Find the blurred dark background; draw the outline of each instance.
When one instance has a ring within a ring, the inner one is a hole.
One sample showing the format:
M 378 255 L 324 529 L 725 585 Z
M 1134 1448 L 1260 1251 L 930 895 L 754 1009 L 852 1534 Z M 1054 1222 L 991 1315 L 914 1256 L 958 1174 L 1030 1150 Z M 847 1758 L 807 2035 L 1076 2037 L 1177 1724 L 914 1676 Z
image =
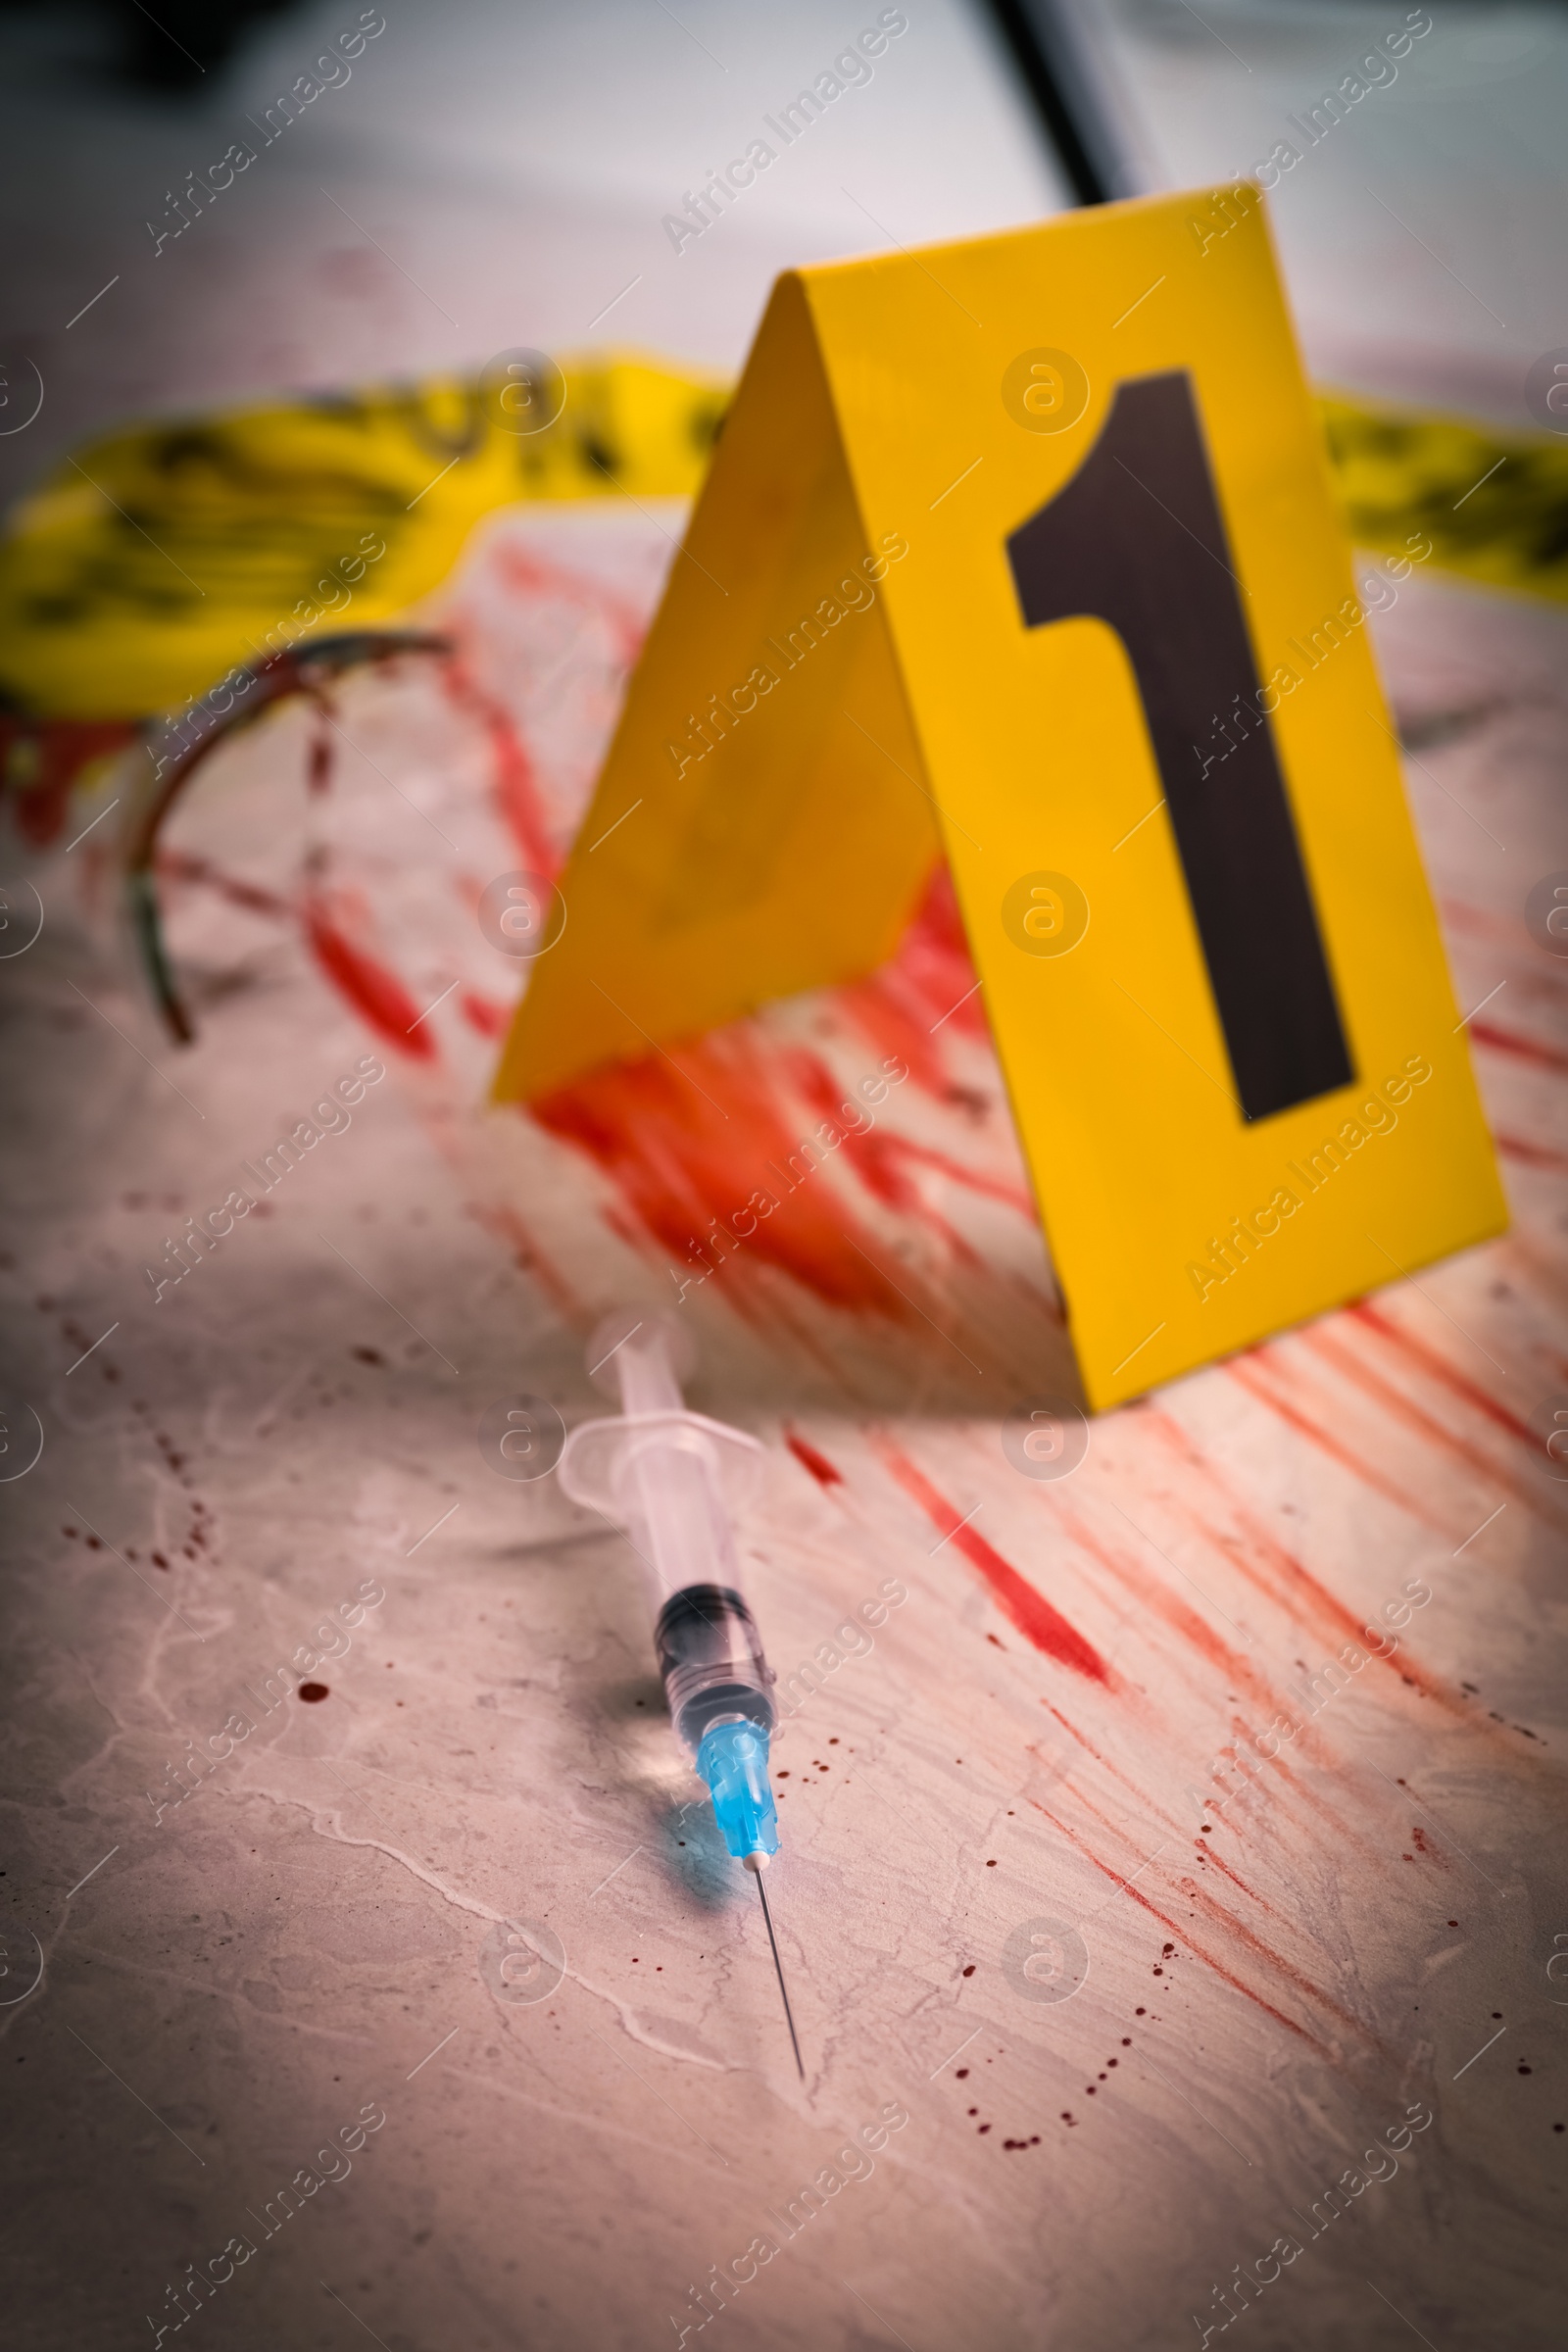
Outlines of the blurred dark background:
M 1348 5 L 1333 0 L 1019 0 L 995 12 L 972 0 L 910 0 L 870 80 L 850 89 L 703 238 L 673 251 L 662 218 L 883 12 L 822 0 L 766 8 L 755 0 L 593 0 L 576 8 L 464 0 L 443 7 L 245 4 L 227 9 L 70 1 L 0 9 L 0 166 L 10 257 L 0 337 L 8 384 L 43 378 L 37 419 L 0 432 L 0 496 L 13 496 L 83 434 L 126 414 L 166 413 L 283 389 L 468 368 L 515 342 L 564 349 L 612 341 L 738 366 L 774 272 L 789 264 L 976 232 L 1041 216 L 1075 200 L 1017 58 L 1039 37 L 1104 184 L 1121 191 L 1209 182 L 1249 169 L 1374 44 L 1430 16 L 1397 68 L 1282 178 L 1269 203 L 1311 369 L 1319 377 L 1527 423 L 1519 386 L 1533 358 L 1568 340 L 1561 221 L 1568 20 L 1560 6 Z M 375 32 L 337 79 L 264 146 L 266 111 L 362 22 Z M 224 193 L 198 193 L 234 140 L 258 154 Z

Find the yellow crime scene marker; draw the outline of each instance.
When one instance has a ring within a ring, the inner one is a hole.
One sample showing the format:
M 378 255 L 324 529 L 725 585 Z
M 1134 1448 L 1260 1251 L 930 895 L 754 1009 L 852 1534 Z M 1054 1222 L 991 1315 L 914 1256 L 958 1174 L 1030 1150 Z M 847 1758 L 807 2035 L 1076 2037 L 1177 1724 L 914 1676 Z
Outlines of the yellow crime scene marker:
M 499 1100 L 537 1099 L 589 1069 L 732 1019 L 762 1002 L 865 973 L 892 953 L 939 855 L 949 858 L 1091 1404 L 1101 1409 L 1502 1229 L 1507 1219 L 1320 442 L 1254 190 L 1237 188 L 1223 240 L 1194 238 L 1191 196 L 1123 203 L 986 239 L 787 274 L 777 283 L 627 700 L 564 892 L 570 922 L 534 970 L 496 1079 Z M 1390 569 L 1432 552 L 1417 530 Z

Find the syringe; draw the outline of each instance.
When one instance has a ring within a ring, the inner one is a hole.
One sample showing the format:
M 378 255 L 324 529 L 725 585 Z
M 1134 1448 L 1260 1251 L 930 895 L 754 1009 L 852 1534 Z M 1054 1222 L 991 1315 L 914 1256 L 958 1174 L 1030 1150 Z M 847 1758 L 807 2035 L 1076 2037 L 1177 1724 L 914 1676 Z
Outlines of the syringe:
M 655 1644 L 672 1721 L 709 1788 L 726 1848 L 755 1876 L 799 2071 L 806 2078 L 761 1874 L 778 1846 L 776 1811 L 769 1782 L 769 1737 L 776 1723 L 771 1682 L 755 1621 L 741 1590 L 730 1515 L 749 1502 L 760 1479 L 763 1449 L 743 1432 L 685 1409 L 677 1373 L 691 1369 L 688 1336 L 666 1316 L 621 1314 L 601 1324 L 590 1343 L 587 1362 L 596 1386 L 620 1399 L 621 1415 L 581 1424 L 570 1435 L 560 1460 L 560 1481 L 568 1495 L 624 1529 L 649 1572 L 656 1620 Z

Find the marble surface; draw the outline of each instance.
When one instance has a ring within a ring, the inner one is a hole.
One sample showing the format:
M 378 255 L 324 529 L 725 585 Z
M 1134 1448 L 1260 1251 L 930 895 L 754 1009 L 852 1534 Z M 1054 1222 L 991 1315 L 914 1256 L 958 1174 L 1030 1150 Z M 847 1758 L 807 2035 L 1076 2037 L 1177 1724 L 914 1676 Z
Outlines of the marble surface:
M 5 972 L 15 1229 L 6 1263 L 14 1395 L 41 1416 L 43 1458 L 9 1487 L 6 1941 L 13 2300 L 29 2344 L 123 2342 L 181 2323 L 224 2345 L 656 2344 L 710 2326 L 756 2345 L 1161 2345 L 1221 2325 L 1236 2265 L 1252 2272 L 1251 2341 L 1544 2345 L 1568 2106 L 1561 2048 L 1560 1552 L 1568 1491 L 1543 1475 L 1527 1417 L 1567 1379 L 1560 1356 L 1563 968 L 1523 928 L 1524 886 L 1551 865 L 1562 621 L 1419 577 L 1376 624 L 1463 1004 L 1496 993 L 1471 1028 L 1518 1218 L 1510 1238 L 1100 1421 L 1067 1477 L 1021 1475 L 1018 1415 L 1062 1370 L 1050 1271 L 1027 1208 L 983 1028 L 952 1021 L 799 1205 L 795 1263 L 728 1255 L 681 1302 L 704 1355 L 693 1396 L 764 1440 L 768 1482 L 743 1540 L 754 1601 L 791 1710 L 776 1749 L 785 1848 L 770 1880 L 808 2067 L 797 2082 L 752 1890 L 724 1860 L 662 1713 L 635 1558 L 554 1482 L 499 1476 L 479 1424 L 521 1392 L 586 1416 L 581 1332 L 613 1299 L 671 1300 L 671 1219 L 700 1235 L 713 1093 L 783 1123 L 961 994 L 960 953 L 930 918 L 879 982 L 775 1009 L 664 1071 L 652 1127 L 602 1095 L 600 1135 L 475 1108 L 511 978 L 471 912 L 483 882 L 516 860 L 514 745 L 533 754 L 529 822 L 565 842 L 613 699 L 616 615 L 652 603 L 668 543 L 641 518 L 501 516 L 442 601 L 490 713 L 482 726 L 428 667 L 343 690 L 326 793 L 306 791 L 311 716 L 286 712 L 216 760 L 166 843 L 172 944 L 201 1023 L 186 1053 L 159 1038 L 117 933 L 94 839 L 38 859 L 43 933 Z M 175 1285 L 165 1244 L 239 1187 L 258 1204 Z M 301 911 L 307 880 L 384 991 L 313 955 Z M 1372 1615 L 1399 1628 L 1392 1654 L 1329 1671 Z M 840 1298 L 846 1235 L 894 1290 Z M 263 1193 L 275 1139 L 311 1119 L 319 1139 Z M 397 1047 L 385 988 L 436 1008 Z

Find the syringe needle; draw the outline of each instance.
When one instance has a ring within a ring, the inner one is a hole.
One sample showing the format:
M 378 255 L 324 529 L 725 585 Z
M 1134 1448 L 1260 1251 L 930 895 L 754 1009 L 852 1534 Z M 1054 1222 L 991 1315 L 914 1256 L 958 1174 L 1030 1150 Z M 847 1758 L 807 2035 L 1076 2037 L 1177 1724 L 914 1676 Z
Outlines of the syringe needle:
M 758 1887 L 794 2051 L 801 2080 L 805 2082 L 806 2077 L 791 2007 L 783 1977 L 779 1954 L 761 1871 L 754 1871 Z

